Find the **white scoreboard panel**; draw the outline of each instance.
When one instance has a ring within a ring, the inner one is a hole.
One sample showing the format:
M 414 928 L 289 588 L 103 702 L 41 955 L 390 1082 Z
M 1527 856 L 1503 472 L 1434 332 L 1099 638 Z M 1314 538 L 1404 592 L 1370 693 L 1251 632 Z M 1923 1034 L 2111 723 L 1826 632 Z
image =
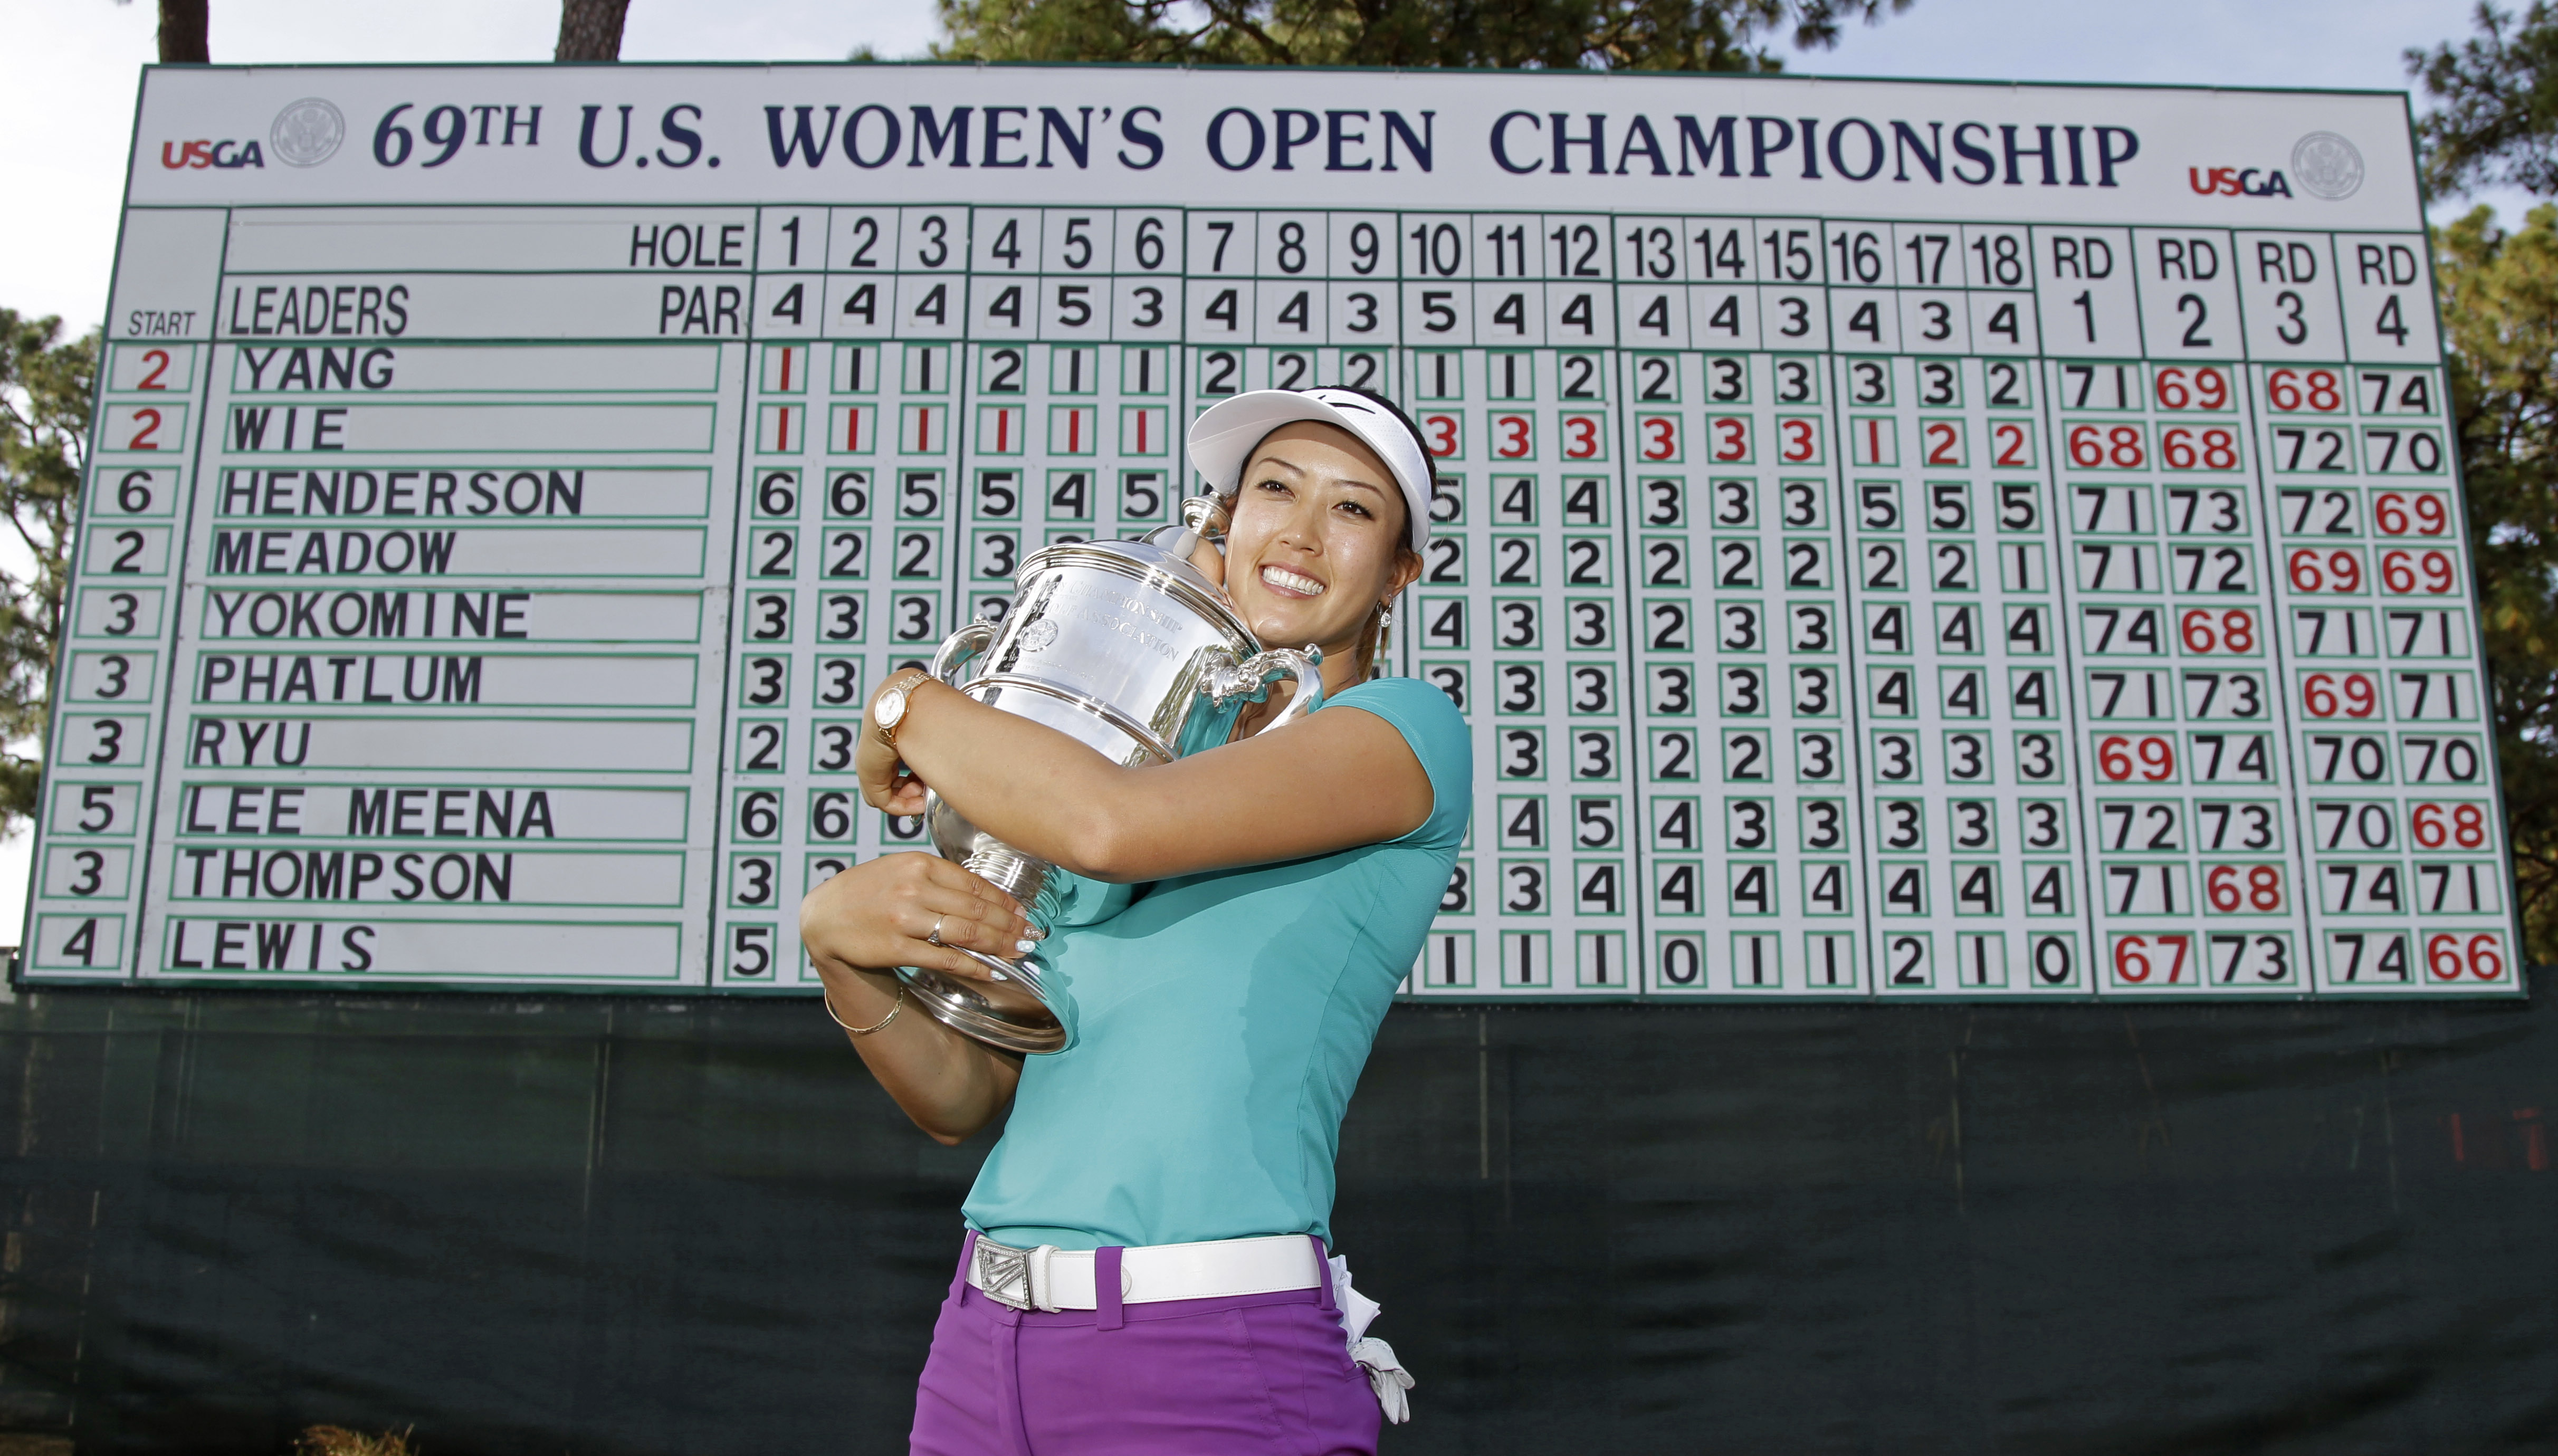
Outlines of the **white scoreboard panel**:
M 1179 437 L 1199 408 L 1240 389 L 1346 381 L 1404 401 L 1446 472 L 1425 572 L 1398 613 L 1392 656 L 1462 706 L 1477 751 L 1474 830 L 1409 992 L 1422 997 L 2054 997 L 2520 993 L 2476 608 L 2403 96 L 1694 78 L 933 66 L 153 69 L 143 85 L 27 941 L 30 979 L 753 990 L 809 986 L 791 915 L 807 887 L 920 832 L 862 807 L 845 772 L 867 689 L 976 613 L 1001 613 L 1014 568 L 1042 544 L 1152 528 L 1194 487 Z

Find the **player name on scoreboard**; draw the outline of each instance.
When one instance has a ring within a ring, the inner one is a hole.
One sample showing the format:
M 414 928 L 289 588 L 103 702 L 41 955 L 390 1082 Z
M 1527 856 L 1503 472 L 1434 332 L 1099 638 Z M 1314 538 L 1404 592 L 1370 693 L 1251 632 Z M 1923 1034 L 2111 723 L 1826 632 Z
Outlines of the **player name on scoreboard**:
M 2402 96 L 1657 78 L 868 67 L 768 72 L 686 67 L 151 71 L 145 86 L 50 756 L 25 971 L 32 979 L 749 990 L 810 986 L 791 909 L 826 874 L 922 843 L 920 826 L 864 808 L 847 774 L 868 688 L 973 615 L 1002 612 L 1020 561 L 1048 543 L 1151 530 L 1191 487 L 1180 437 L 1197 410 L 1241 389 L 1339 382 L 1385 390 L 1410 408 L 1442 468 L 1432 541 L 1388 655 L 1467 714 L 1478 761 L 1473 830 L 1407 991 L 1426 997 L 2516 994 L 2521 991 L 2468 544 Z M 253 165 L 162 167 L 162 136 L 266 136 Z

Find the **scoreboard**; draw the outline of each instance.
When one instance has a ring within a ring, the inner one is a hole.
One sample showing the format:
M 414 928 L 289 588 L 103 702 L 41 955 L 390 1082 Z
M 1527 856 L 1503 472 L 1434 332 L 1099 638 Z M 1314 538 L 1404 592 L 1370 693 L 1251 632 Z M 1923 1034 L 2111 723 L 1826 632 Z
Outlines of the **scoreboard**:
M 1407 992 L 1422 998 L 2519 995 L 2519 962 L 2462 499 L 2404 96 L 1680 76 L 1044 67 L 539 66 L 148 69 L 138 110 L 22 964 L 31 982 L 715 990 L 809 988 L 793 908 L 828 873 L 924 839 L 860 803 L 848 769 L 867 690 L 973 615 L 1003 612 L 1013 572 L 1043 544 L 1150 530 L 1188 493 L 1187 421 L 1232 391 L 1341 382 L 1387 391 L 1413 412 L 1443 472 L 1424 572 L 1398 612 L 1389 661 L 1445 690 L 1471 724 L 1478 771 L 1472 833 Z

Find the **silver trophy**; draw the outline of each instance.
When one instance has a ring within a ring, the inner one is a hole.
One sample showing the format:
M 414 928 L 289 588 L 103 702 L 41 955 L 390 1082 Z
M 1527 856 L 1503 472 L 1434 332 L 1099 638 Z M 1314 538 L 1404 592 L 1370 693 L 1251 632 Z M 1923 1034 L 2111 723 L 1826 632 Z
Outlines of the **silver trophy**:
M 1185 502 L 1185 523 L 1138 540 L 1062 543 L 1030 555 L 1016 576 L 1016 597 L 1001 622 L 975 620 L 948 637 L 932 660 L 931 674 L 977 701 L 1052 727 L 1124 765 L 1160 764 L 1226 741 L 1245 703 L 1262 699 L 1274 678 L 1293 678 L 1295 695 L 1261 731 L 1295 722 L 1321 706 L 1320 650 L 1263 649 L 1218 589 L 1188 561 L 1206 531 L 1221 529 L 1223 512 L 1207 496 Z M 1062 1051 L 1072 1039 L 1035 954 L 1012 961 L 962 949 L 998 978 L 988 985 L 914 967 L 899 970 L 911 994 L 935 1018 L 968 1036 L 1005 1050 L 1030 1053 Z M 1088 922 L 1125 903 L 1125 887 L 1100 885 L 995 840 L 932 793 L 924 815 L 937 852 L 1017 897 L 1040 938 L 1056 925 Z

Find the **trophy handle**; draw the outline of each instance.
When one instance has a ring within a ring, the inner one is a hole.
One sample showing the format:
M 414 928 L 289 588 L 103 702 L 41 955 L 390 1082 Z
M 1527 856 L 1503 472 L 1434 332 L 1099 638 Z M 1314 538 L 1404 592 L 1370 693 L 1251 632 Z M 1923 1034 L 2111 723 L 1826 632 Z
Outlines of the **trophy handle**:
M 1221 554 L 1223 538 L 1230 524 L 1228 512 L 1222 502 L 1213 495 L 1196 495 L 1183 499 L 1179 509 L 1180 523 L 1157 528 L 1141 537 L 1142 541 L 1160 548 L 1176 558 L 1188 561 L 1204 539 L 1214 543 Z
M 1222 537 L 1227 531 L 1230 523 L 1227 509 L 1216 496 L 1204 494 L 1187 497 L 1181 504 L 1180 513 L 1185 526 L 1203 536 Z
M 1303 651 L 1286 648 L 1267 650 L 1230 667 L 1213 670 L 1204 688 L 1218 706 L 1237 695 L 1255 693 L 1273 677 L 1284 674 L 1294 680 L 1295 692 L 1287 706 L 1254 735 L 1298 722 L 1321 706 L 1324 695 L 1319 668 L 1323 656 L 1320 648 L 1311 643 Z
M 956 674 L 965 663 L 983 653 L 995 638 L 998 629 L 994 622 L 978 617 L 950 635 L 937 650 L 928 669 L 933 677 L 953 687 L 957 687 Z

